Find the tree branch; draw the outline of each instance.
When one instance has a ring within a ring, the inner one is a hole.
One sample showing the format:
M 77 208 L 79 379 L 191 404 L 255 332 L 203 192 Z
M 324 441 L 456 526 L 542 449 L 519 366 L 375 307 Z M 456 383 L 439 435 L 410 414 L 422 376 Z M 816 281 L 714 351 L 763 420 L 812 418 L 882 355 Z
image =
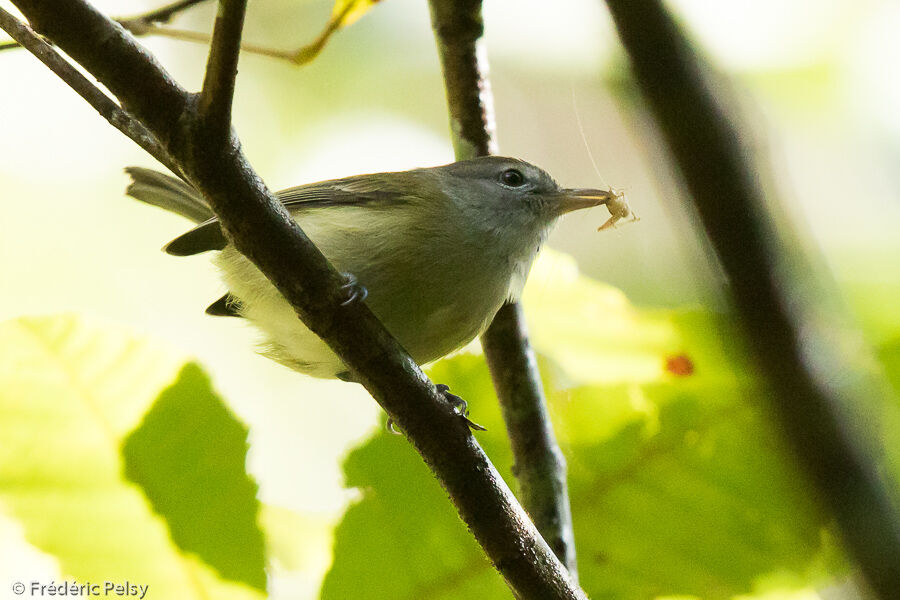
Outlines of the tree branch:
M 240 52 L 241 36 L 246 9 L 246 0 L 219 0 L 218 8 L 204 80 L 198 103 L 199 118 L 204 122 L 207 137 L 211 136 L 215 144 L 224 145 L 231 132 L 231 113 Z
M 514 473 L 519 483 L 521 502 L 556 555 L 567 567 L 574 580 L 578 577 L 573 526 L 566 477 L 567 465 L 563 454 L 557 443 L 548 411 L 535 356 L 528 340 L 527 326 L 520 304 L 514 303 L 502 307 L 481 340 L 509 435 L 515 461 Z
M 342 306 L 344 281 L 262 183 L 243 156 L 236 135 L 208 144 L 198 117 L 197 98 L 180 87 L 126 31 L 82 0 L 13 0 L 32 25 L 103 83 L 161 142 L 191 182 L 206 197 L 235 247 L 266 274 L 311 330 L 328 343 L 407 436 L 446 489 L 462 517 L 515 594 L 522 599 L 585 599 L 540 535 L 471 434 L 465 422 L 363 303 Z
M 443 74 L 448 104 L 452 137 L 456 159 L 463 160 L 497 153 L 493 110 L 493 101 L 488 78 L 488 65 L 482 37 L 484 28 L 481 10 L 481 0 L 429 0 L 431 18 Z
M 547 409 L 541 380 L 527 335 L 527 329 L 520 305 L 516 303 L 502 307 L 481 340 L 512 445 L 516 474 L 524 506 L 557 556 L 567 567 L 573 579 L 577 581 L 577 567 L 572 520 L 568 495 L 565 460 L 555 438 Z M 449 109 L 453 144 L 457 160 L 496 153 L 496 141 L 494 136 L 493 101 L 487 77 L 488 67 L 483 45 L 483 24 L 480 0 L 430 0 L 431 15 L 444 77 Z
M 0 27 L 4 30 L 20 45 L 26 48 L 77 93 L 114 127 L 131 139 L 152 156 L 175 173 L 181 173 L 172 158 L 149 131 L 75 68 L 50 45 L 12 15 L 0 7 Z
M 884 382 L 853 367 L 859 360 L 857 345 L 853 355 L 841 351 L 849 332 L 837 330 L 838 313 L 823 315 L 823 303 L 838 296 L 824 279 L 817 280 L 795 241 L 774 224 L 757 177 L 763 166 L 751 164 L 751 153 L 743 146 L 741 132 L 729 121 L 691 47 L 659 0 L 606 0 L 629 58 L 636 80 L 688 186 L 710 240 L 730 281 L 733 302 L 749 339 L 750 348 L 772 391 L 772 407 L 798 460 L 803 465 L 822 501 L 835 517 L 844 541 L 874 591 L 883 599 L 895 598 L 900 587 L 900 517 L 867 444 L 859 409 L 872 396 L 890 406 L 897 402 Z M 819 286 L 812 296 L 810 286 Z

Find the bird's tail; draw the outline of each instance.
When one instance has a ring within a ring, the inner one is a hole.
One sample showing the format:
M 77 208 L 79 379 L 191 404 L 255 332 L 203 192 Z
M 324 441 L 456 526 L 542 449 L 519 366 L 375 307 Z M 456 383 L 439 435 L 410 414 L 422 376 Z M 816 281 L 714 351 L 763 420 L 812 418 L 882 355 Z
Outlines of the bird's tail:
M 150 169 L 132 166 L 125 169 L 126 173 L 132 178 L 132 182 L 126 190 L 126 194 L 145 203 L 159 207 L 180 215 L 196 223 L 201 223 L 213 217 L 213 213 L 204 199 L 193 187 L 181 180 L 166 174 Z

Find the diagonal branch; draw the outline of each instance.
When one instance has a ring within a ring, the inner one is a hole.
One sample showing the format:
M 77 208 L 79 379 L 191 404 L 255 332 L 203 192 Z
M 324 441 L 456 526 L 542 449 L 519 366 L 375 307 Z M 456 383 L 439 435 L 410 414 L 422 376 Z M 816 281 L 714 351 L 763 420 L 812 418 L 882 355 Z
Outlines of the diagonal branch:
M 26 48 L 77 93 L 113 126 L 135 142 L 152 156 L 175 173 L 180 172 L 169 154 L 149 131 L 74 67 L 50 45 L 12 15 L 0 7 L 0 27 L 4 30 L 20 45 Z
M 342 306 L 344 281 L 257 176 L 242 153 L 236 135 L 218 139 L 218 143 L 207 143 L 198 113 L 196 96 L 186 92 L 122 27 L 100 13 L 84 0 L 13 0 L 35 29 L 72 57 L 110 90 L 130 113 L 142 121 L 172 156 L 190 181 L 209 202 L 234 246 L 265 273 L 310 329 L 320 336 L 338 355 L 402 430 L 446 489 L 461 516 L 518 599 L 585 599 L 522 509 L 452 406 L 363 303 Z
M 224 144 L 231 131 L 231 113 L 241 45 L 241 36 L 246 9 L 246 0 L 219 0 L 219 9 L 217 13 L 204 80 L 198 103 L 199 118 L 204 122 L 207 135 L 212 136 L 215 143 Z
M 876 376 L 853 367 L 860 364 L 860 345 L 855 342 L 847 353 L 847 339 L 857 340 L 857 332 L 841 330 L 839 310 L 826 314 L 829 299 L 840 296 L 823 278 L 817 279 L 806 257 L 798 250 L 799 244 L 773 222 L 758 176 L 762 166 L 753 164 L 737 127 L 728 119 L 697 56 L 659 0 L 607 0 L 638 84 L 684 178 L 710 240 L 730 280 L 733 302 L 747 334 L 750 347 L 772 393 L 772 407 L 794 452 L 813 483 L 818 496 L 835 517 L 847 549 L 855 557 L 871 587 L 884 600 L 895 598 L 900 587 L 900 515 L 866 440 L 872 431 L 863 431 L 861 410 L 873 396 L 891 407 L 898 402 L 887 385 Z
M 521 307 L 517 302 L 502 307 L 481 340 L 510 438 L 515 462 L 515 470 L 524 506 L 558 558 L 565 564 L 573 578 L 578 579 L 572 520 L 567 488 L 565 460 L 555 438 L 547 409 L 544 393 Z M 486 75 L 488 71 L 482 36 L 481 0 L 450 1 L 446 0 L 430 0 L 431 14 L 443 71 L 450 115 L 452 138 L 457 161 L 496 152 L 496 141 L 494 137 L 493 101 Z

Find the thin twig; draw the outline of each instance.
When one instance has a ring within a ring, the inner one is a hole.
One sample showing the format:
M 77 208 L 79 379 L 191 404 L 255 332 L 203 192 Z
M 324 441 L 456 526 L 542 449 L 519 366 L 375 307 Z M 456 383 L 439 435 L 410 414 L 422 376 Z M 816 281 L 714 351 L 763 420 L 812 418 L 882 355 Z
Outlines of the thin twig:
M 866 348 L 857 342 L 849 353 L 845 341 L 862 339 L 859 334 L 843 324 L 840 310 L 825 308 L 830 299 L 841 296 L 829 282 L 811 269 L 809 257 L 783 223 L 776 227 L 758 177 L 766 168 L 753 162 L 739 129 L 728 118 L 712 87 L 712 80 L 660 0 L 606 0 L 630 60 L 637 83 L 684 178 L 710 240 L 729 279 L 733 301 L 755 359 L 771 391 L 772 407 L 798 460 L 808 474 L 819 497 L 835 517 L 846 546 L 860 566 L 873 591 L 884 600 L 896 598 L 900 585 L 900 515 L 890 488 L 881 477 L 868 441 L 872 435 L 861 409 L 874 399 L 894 407 L 898 401 L 887 384 L 865 367 L 857 367 Z
M 212 38 L 211 34 L 158 25 L 162 23 L 168 23 L 175 14 L 207 0 L 182 0 L 161 8 L 134 16 L 114 19 L 137 37 L 152 35 L 182 41 L 204 44 L 209 44 Z M 331 17 L 325 27 L 313 41 L 294 50 L 283 50 L 262 45 L 244 42 L 239 46 L 243 52 L 285 60 L 296 65 L 303 65 L 310 62 L 319 55 L 334 33 L 340 29 L 346 17 L 355 6 L 353 2 L 348 2 L 337 15 Z M 19 43 L 13 41 L 0 44 L 0 51 L 21 47 Z
M 234 245 L 268 277 L 310 329 L 332 348 L 408 437 L 449 494 L 460 515 L 517 597 L 525 600 L 582 599 L 586 598 L 544 541 L 454 409 L 363 302 L 344 306 L 343 279 L 262 183 L 242 153 L 236 136 L 211 141 L 202 136 L 204 130 L 197 116 L 195 96 L 187 93 L 126 31 L 82 0 L 13 0 L 32 25 L 103 83 L 163 144 L 208 201 Z
M 302 65 L 311 61 L 318 56 L 333 34 L 339 29 L 350 10 L 354 7 L 354 3 L 347 3 L 340 13 L 332 17 L 319 35 L 311 42 L 295 50 L 282 50 L 256 44 L 243 42 L 240 47 L 241 51 L 254 54 L 285 60 L 296 65 Z M 151 25 L 142 25 L 140 29 L 140 35 L 156 35 L 178 40 L 207 44 L 211 39 L 210 35 L 205 33 Z
M 149 26 L 144 30 L 144 35 L 154 35 L 182 41 L 186 41 L 204 44 L 208 44 L 211 40 L 211 36 L 206 33 L 178 29 L 170 27 Z M 241 42 L 241 50 L 248 53 L 266 56 L 294 62 L 295 51 L 287 51 L 264 46 L 257 45 L 245 42 Z
M 5 31 L 20 45 L 26 48 L 77 93 L 114 127 L 131 139 L 174 173 L 181 174 L 172 158 L 153 135 L 139 122 L 75 68 L 48 43 L 27 26 L 0 6 L 0 27 Z
M 573 580 L 577 580 L 577 567 L 572 520 L 568 495 L 565 460 L 556 440 L 549 418 L 541 380 L 527 335 L 524 317 L 519 303 L 511 303 L 501 308 L 481 340 L 512 445 L 521 501 L 538 528 L 557 556 L 567 567 Z M 495 153 L 497 147 L 494 133 L 493 102 L 487 77 L 488 66 L 483 46 L 483 25 L 480 0 L 430 0 L 431 14 L 443 72 L 450 115 L 453 146 L 458 160 Z
M 231 113 L 240 52 L 240 45 L 247 0 L 220 0 L 204 79 L 198 102 L 199 117 L 204 123 L 207 136 L 217 137 L 221 139 L 217 144 L 224 145 L 231 131 Z
M 161 23 L 167 23 L 177 14 L 207 0 L 179 0 L 160 8 L 156 9 L 128 18 L 115 19 L 123 25 L 123 21 L 142 22 L 150 24 Z

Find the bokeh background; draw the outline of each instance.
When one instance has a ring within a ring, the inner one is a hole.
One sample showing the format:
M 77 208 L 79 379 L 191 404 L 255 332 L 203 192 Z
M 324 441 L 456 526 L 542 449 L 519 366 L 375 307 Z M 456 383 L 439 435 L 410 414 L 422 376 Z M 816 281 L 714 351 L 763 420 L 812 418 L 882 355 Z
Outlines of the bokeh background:
M 179 355 L 196 357 L 210 373 L 214 385 L 250 430 L 249 472 L 258 480 L 262 502 L 298 511 L 330 527 L 358 493 L 342 486 L 341 458 L 380 424 L 379 408 L 357 386 L 306 379 L 254 354 L 255 333 L 240 321 L 206 317 L 202 310 L 224 290 L 206 256 L 176 259 L 158 249 L 190 226 L 185 220 L 124 197 L 126 165 L 155 166 L 153 160 L 107 124 L 26 51 L 0 52 L 0 320 L 70 312 L 153 339 Z M 746 121 L 753 145 L 769 158 L 787 215 L 814 241 L 871 344 L 882 343 L 900 332 L 900 83 L 900 4 L 886 0 L 705 1 L 680 0 L 667 3 L 714 65 L 729 77 L 733 104 Z M 501 152 L 540 164 L 566 186 L 623 188 L 640 222 L 599 233 L 595 230 L 608 217 L 601 207 L 561 222 L 549 246 L 573 256 L 583 274 L 621 290 L 632 304 L 644 308 L 723 307 L 722 279 L 682 201 L 684 193 L 629 82 L 625 62 L 602 2 L 591 0 L 485 0 L 486 38 Z M 234 122 L 250 161 L 272 189 L 352 174 L 436 165 L 452 161 L 443 88 L 426 3 L 412 0 L 383 0 L 353 26 L 339 32 L 316 60 L 303 67 L 248 53 L 241 58 Z M 258 0 L 250 4 L 244 40 L 277 48 L 295 48 L 316 37 L 333 9 L 328 1 Z M 186 88 L 199 89 L 205 60 L 204 45 L 147 36 L 142 41 Z M 29 569 L 55 574 L 53 559 L 30 545 L 14 519 L 0 516 L 0 571 L 13 575 Z M 325 533 L 302 574 L 284 584 L 285 598 L 314 593 L 330 560 L 329 536 Z M 174 21 L 179 28 L 208 31 L 215 6 L 202 4 Z M 128 15 L 158 6 L 157 2 L 96 2 L 107 14 Z

